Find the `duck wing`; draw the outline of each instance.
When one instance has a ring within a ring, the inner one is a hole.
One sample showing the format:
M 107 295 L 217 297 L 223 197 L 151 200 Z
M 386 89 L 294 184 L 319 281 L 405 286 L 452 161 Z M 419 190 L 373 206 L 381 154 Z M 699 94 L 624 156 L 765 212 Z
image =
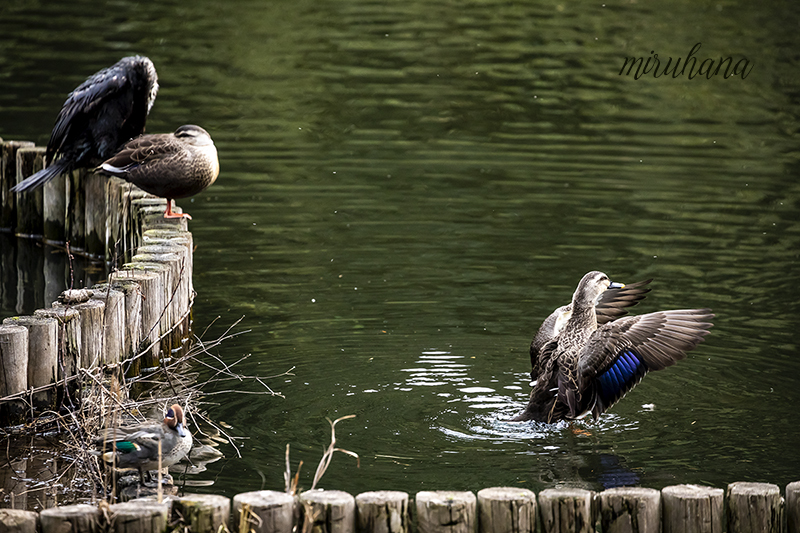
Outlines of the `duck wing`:
M 713 325 L 710 321 L 714 316 L 709 309 L 688 309 L 656 312 L 637 316 L 620 318 L 597 329 L 582 350 L 579 357 L 577 372 L 577 390 L 581 392 L 577 402 L 570 409 L 570 416 L 577 416 L 590 408 L 595 419 L 625 395 L 650 371 L 660 370 L 674 364 L 685 357 L 687 352 L 695 348 L 705 337 Z
M 629 284 L 619 288 L 608 289 L 602 293 L 595 307 L 598 325 L 603 325 L 627 314 L 627 308 L 637 305 L 652 289 L 645 286 L 651 283 L 653 279 L 651 279 Z
M 126 143 L 115 155 L 103 162 L 100 168 L 110 174 L 119 175 L 131 172 L 142 165 L 150 164 L 173 157 L 181 150 L 172 134 L 151 134 L 140 136 Z

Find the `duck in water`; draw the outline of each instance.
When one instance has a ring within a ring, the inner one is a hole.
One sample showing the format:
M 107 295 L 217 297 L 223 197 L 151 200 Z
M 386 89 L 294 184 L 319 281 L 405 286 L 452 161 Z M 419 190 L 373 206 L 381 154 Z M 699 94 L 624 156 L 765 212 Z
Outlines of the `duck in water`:
M 637 304 L 649 290 L 642 287 L 651 280 L 630 285 L 626 292 L 624 284 L 612 283 L 603 272 L 593 271 L 584 276 L 573 295 L 571 304 L 558 309 L 545 320 L 531 346 L 534 385 L 527 407 L 513 421 L 536 421 L 549 423 L 580 418 L 590 413 L 596 419 L 629 392 L 649 371 L 660 370 L 674 364 L 700 343 L 713 325 L 710 321 L 714 316 L 709 309 L 669 310 L 627 317 L 625 308 Z
M 184 426 L 184 414 L 180 405 L 175 404 L 168 409 L 161 423 L 147 423 L 131 426 L 107 429 L 94 442 L 106 451 L 102 455 L 104 460 L 110 463 L 115 463 L 117 468 L 136 468 L 139 472 L 141 484 L 145 485 L 144 472 L 148 472 L 159 468 L 159 441 L 161 445 L 161 468 L 171 466 L 187 456 L 192 447 L 192 435 Z

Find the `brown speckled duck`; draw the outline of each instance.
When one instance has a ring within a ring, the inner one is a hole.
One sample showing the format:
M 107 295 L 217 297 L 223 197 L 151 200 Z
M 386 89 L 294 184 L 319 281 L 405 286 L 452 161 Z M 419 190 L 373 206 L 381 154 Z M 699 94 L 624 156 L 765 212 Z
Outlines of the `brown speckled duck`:
M 634 316 L 622 316 L 628 311 L 624 310 L 642 299 L 648 290 L 643 288 L 650 280 L 630 285 L 627 292 L 623 292 L 625 285 L 612 283 L 603 272 L 593 271 L 586 274 L 580 282 L 569 305 L 561 308 L 548 317 L 532 343 L 531 354 L 536 380 L 527 407 L 514 421 L 536 421 L 549 423 L 580 418 L 589 413 L 596 419 L 638 384 L 648 371 L 659 370 L 674 364 L 700 343 L 713 325 L 709 322 L 714 316 L 709 309 L 668 310 Z M 606 296 L 606 291 L 620 291 Z M 605 312 L 612 308 L 611 317 Z
M 98 169 L 108 174 L 122 178 L 149 193 L 167 199 L 165 218 L 192 218 L 186 213 L 172 213 L 172 200 L 192 196 L 202 191 L 215 182 L 219 172 L 219 165 L 216 148 L 208 132 L 197 125 L 183 125 L 172 134 L 156 134 L 142 135 L 127 142 L 118 153 L 103 163 Z
M 161 440 L 161 467 L 168 467 L 178 462 L 188 455 L 192 447 L 192 435 L 184 426 L 184 414 L 181 407 L 175 404 L 168 409 L 162 423 L 147 423 L 104 430 L 96 440 L 96 444 L 107 451 L 103 455 L 104 460 L 116 463 L 117 468 L 136 468 L 139 472 L 141 482 L 144 486 L 144 473 L 158 468 L 158 444 Z

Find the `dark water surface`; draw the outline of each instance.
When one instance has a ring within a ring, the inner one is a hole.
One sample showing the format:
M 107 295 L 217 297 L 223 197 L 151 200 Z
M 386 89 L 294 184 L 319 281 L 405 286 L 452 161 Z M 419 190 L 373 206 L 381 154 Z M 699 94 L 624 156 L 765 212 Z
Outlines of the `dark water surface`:
M 800 479 L 800 358 L 797 354 L 800 209 L 798 4 L 787 2 L 599 2 L 299 1 L 290 2 L 96 3 L 50 1 L 7 5 L 0 21 L 0 137 L 45 143 L 64 96 L 88 75 L 132 52 L 148 55 L 156 64 L 162 87 L 148 123 L 148 132 L 172 131 L 182 123 L 199 123 L 213 135 L 223 170 L 215 186 L 181 205 L 194 216 L 196 302 L 193 316 L 198 331 L 220 316 L 206 336 L 212 339 L 243 314 L 242 327 L 253 331 L 222 344 L 218 354 L 229 364 L 250 353 L 239 372 L 269 376 L 294 367 L 293 376 L 265 380 L 286 399 L 244 395 L 251 382 L 222 397 L 210 413 L 243 439 L 238 460 L 232 447 L 202 475 L 216 483 L 208 490 L 228 494 L 263 488 L 282 490 L 284 448 L 291 443 L 293 468 L 302 459 L 301 485 L 307 488 L 330 431 L 324 417 L 358 416 L 337 426 L 338 444 L 361 455 L 361 468 L 345 455 L 336 456 L 321 486 L 356 492 L 371 490 L 470 489 L 501 485 L 541 489 L 563 483 L 594 488 L 628 484 L 656 487 L 685 482 L 722 486 L 731 481 L 766 481 L 781 484 Z M 707 341 L 675 367 L 650 375 L 600 422 L 551 427 L 503 422 L 522 408 L 528 395 L 528 343 L 542 319 L 569 299 L 582 274 L 595 268 L 624 283 L 654 277 L 653 292 L 635 311 L 709 306 L 718 315 Z M 700 41 L 698 58 L 748 58 L 752 70 L 746 78 L 619 76 L 625 55 L 683 58 Z

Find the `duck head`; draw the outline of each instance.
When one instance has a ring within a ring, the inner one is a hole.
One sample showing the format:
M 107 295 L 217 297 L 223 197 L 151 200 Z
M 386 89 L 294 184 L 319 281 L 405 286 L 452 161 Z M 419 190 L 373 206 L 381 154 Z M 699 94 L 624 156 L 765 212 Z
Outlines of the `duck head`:
M 170 428 L 176 431 L 180 437 L 186 437 L 186 432 L 184 426 L 184 414 L 182 408 L 177 404 L 173 404 L 167 411 L 163 423 Z
M 573 304 L 582 307 L 594 307 L 602 293 L 608 289 L 624 288 L 625 284 L 612 282 L 605 273 L 598 271 L 591 271 L 584 276 L 580 282 L 573 296 Z

